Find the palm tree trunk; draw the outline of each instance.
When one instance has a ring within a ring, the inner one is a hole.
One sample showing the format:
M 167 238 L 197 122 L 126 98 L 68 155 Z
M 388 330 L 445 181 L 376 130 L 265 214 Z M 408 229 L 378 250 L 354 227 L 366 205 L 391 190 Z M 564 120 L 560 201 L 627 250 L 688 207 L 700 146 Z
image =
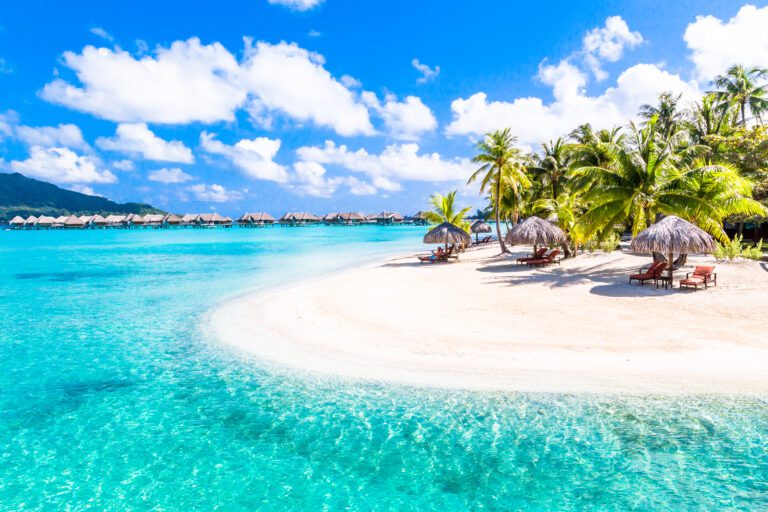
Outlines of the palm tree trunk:
M 501 250 L 502 253 L 509 253 L 509 252 L 501 235 L 500 224 L 500 201 L 501 179 L 501 174 L 496 181 L 496 188 L 495 201 L 496 205 L 495 212 L 495 219 L 497 235 Z
M 747 102 L 741 102 L 740 109 L 741 109 L 742 125 L 744 127 L 746 127 L 745 106 Z

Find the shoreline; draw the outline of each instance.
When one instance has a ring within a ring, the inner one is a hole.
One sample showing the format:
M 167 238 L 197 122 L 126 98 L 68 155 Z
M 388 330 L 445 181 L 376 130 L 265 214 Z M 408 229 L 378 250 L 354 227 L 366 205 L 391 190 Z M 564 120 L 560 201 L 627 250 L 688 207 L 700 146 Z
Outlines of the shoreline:
M 760 305 L 765 306 L 768 274 L 753 262 L 718 265 L 720 286 L 703 292 L 668 290 L 626 285 L 629 270 L 648 262 L 648 258 L 620 252 L 585 254 L 563 262 L 562 266 L 531 270 L 514 266 L 515 255 L 499 258 L 497 245 L 468 250 L 457 264 L 419 264 L 412 255 L 398 255 L 304 280 L 287 286 L 245 293 L 215 307 L 205 318 L 206 328 L 215 340 L 268 365 L 339 378 L 428 387 L 488 391 L 632 394 L 758 394 L 768 392 L 768 381 L 763 362 L 768 360 L 768 341 L 760 340 Z M 694 256 L 689 264 L 710 260 Z

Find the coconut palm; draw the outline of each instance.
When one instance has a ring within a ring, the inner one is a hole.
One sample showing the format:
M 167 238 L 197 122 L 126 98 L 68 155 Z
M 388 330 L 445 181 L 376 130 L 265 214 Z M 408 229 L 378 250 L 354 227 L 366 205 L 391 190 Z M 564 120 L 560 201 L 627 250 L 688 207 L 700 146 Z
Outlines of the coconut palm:
M 712 83 L 716 89 L 713 93 L 718 101 L 720 101 L 724 108 L 736 108 L 740 114 L 742 126 L 746 126 L 747 116 L 747 110 L 762 123 L 761 115 L 768 109 L 768 85 L 759 83 L 768 75 L 768 69 L 755 67 L 747 68 L 740 65 L 734 65 L 727 70 L 725 74 L 716 76 Z
M 521 151 L 514 146 L 518 139 L 511 135 L 509 127 L 486 135 L 477 145 L 478 154 L 472 160 L 483 165 L 469 177 L 468 184 L 481 177 L 481 193 L 489 192 L 493 201 L 497 235 L 502 253 L 509 252 L 501 235 L 500 224 L 500 210 L 499 206 L 505 187 L 510 187 L 515 196 L 519 198 L 521 188 L 526 186 L 528 182 L 522 162 Z M 513 222 L 517 221 L 517 211 L 513 215 Z
M 680 125 L 684 118 L 684 113 L 678 107 L 682 94 L 674 95 L 670 92 L 663 92 L 658 97 L 658 105 L 645 104 L 640 107 L 639 116 L 647 121 L 656 116 L 658 120 L 657 122 L 661 132 L 665 138 L 669 138 L 679 129 Z
M 559 138 L 554 141 L 542 144 L 542 154 L 534 157 L 533 165 L 528 167 L 528 170 L 533 173 L 545 188 L 549 188 L 550 198 L 557 198 L 562 192 L 569 177 L 569 172 L 574 152 L 574 147 L 566 142 L 563 138 Z
M 733 198 L 745 198 L 743 184 L 734 170 L 720 165 L 705 165 L 701 158 L 706 148 L 699 146 L 689 146 L 681 149 L 677 135 L 665 140 L 659 132 L 658 118 L 654 115 L 643 129 L 639 129 L 633 124 L 629 125 L 631 133 L 627 143 L 616 145 L 612 148 L 615 163 L 606 167 L 584 167 L 573 171 L 587 187 L 583 198 L 590 203 L 590 208 L 577 222 L 578 228 L 588 236 L 611 229 L 616 225 L 627 222 L 631 223 L 633 235 L 638 233 L 652 224 L 659 214 L 672 214 L 687 219 L 698 219 L 701 226 L 716 236 L 722 236 L 714 230 L 709 220 L 715 221 L 723 219 L 725 213 L 722 205 L 712 202 L 697 191 L 696 184 L 700 182 L 710 180 L 718 184 L 721 193 Z M 734 201 L 729 207 L 731 212 L 742 209 L 745 204 Z
M 687 119 L 683 122 L 683 126 L 687 130 L 691 144 L 705 146 L 710 148 L 704 158 L 708 164 L 717 158 L 721 147 L 720 136 L 730 135 L 733 131 L 731 111 L 718 108 L 717 100 L 713 94 L 706 94 L 701 101 L 696 103 L 687 113 Z
M 531 209 L 533 214 L 549 220 L 558 226 L 566 235 L 566 239 L 561 246 L 566 258 L 573 256 L 572 250 L 573 242 L 577 242 L 581 241 L 579 237 L 575 236 L 574 229 L 576 225 L 577 201 L 577 195 L 564 192 L 554 198 L 542 198 L 534 202 Z
M 469 232 L 470 223 L 465 220 L 465 216 L 471 209 L 471 207 L 466 207 L 458 211 L 455 202 L 456 191 L 452 191 L 445 195 L 435 194 L 430 198 L 430 202 L 435 210 L 425 213 L 425 217 L 427 221 L 433 224 L 439 224 L 445 222 L 453 224 Z

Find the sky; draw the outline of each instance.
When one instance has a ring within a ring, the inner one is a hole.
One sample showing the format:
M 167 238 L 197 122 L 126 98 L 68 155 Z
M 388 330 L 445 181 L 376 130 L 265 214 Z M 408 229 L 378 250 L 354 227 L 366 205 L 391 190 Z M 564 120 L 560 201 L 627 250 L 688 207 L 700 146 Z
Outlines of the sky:
M 29 0 L 7 3 L 0 12 L 0 172 L 17 172 L 67 188 L 124 202 L 139 201 L 178 213 L 218 211 L 232 216 L 261 210 L 276 214 L 300 209 L 314 212 L 395 210 L 408 214 L 426 208 L 431 193 L 458 190 L 462 205 L 484 207 L 476 186 L 465 183 L 477 166 L 471 162 L 476 142 L 487 132 L 508 126 L 526 150 L 538 150 L 542 142 L 564 135 L 586 121 L 599 128 L 625 124 L 636 117 L 639 105 L 654 102 L 659 92 L 674 91 L 691 103 L 709 88 L 709 81 L 734 63 L 768 67 L 768 7 L 766 2 L 680 1 L 529 2 L 440 0 L 368 2 L 345 0 L 258 0 L 97 2 L 77 0 L 63 2 Z

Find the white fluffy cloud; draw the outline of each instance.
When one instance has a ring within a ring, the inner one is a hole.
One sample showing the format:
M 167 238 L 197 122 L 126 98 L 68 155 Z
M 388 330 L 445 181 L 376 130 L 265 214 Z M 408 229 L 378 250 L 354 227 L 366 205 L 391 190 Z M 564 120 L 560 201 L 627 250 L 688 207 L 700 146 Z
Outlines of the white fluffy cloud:
M 95 191 L 91 186 L 83 185 L 77 185 L 77 184 L 70 187 L 70 190 L 91 196 L 94 196 L 103 197 Z
M 335 193 L 341 186 L 346 186 L 350 193 L 354 195 L 371 195 L 377 192 L 376 187 L 353 176 L 343 176 L 327 177 L 325 167 L 316 162 L 299 161 L 293 164 L 294 173 L 289 188 L 294 191 L 302 195 L 309 195 L 317 197 L 329 197 Z
M 325 0 L 267 0 L 271 4 L 284 6 L 292 10 L 301 11 L 305 11 L 310 10 L 321 4 Z
M 374 133 L 366 107 L 357 101 L 354 94 L 324 68 L 324 58 L 320 55 L 306 50 L 294 44 L 281 43 L 275 45 L 259 42 L 254 45 L 247 41 L 242 73 L 244 87 L 254 93 L 248 109 L 257 120 L 268 119 L 272 111 L 281 112 L 298 121 L 310 121 L 317 125 L 333 128 L 340 135 L 370 135 Z
M 209 153 L 223 156 L 250 177 L 257 179 L 273 181 L 280 183 L 286 183 L 288 177 L 285 167 L 273 161 L 281 145 L 281 140 L 261 137 L 252 140 L 244 139 L 233 145 L 227 145 L 216 139 L 214 134 L 203 132 L 200 137 L 200 143 L 202 148 Z
M 306 146 L 298 149 L 297 154 L 301 162 L 312 162 L 326 166 L 332 165 L 350 171 L 366 174 L 372 181 L 372 186 L 387 190 L 399 190 L 399 181 L 461 181 L 466 179 L 474 168 L 467 158 L 445 159 L 437 153 L 419 154 L 419 148 L 416 143 L 388 145 L 380 154 L 372 154 L 362 148 L 352 152 L 344 145 L 337 145 L 331 141 L 326 141 L 323 146 Z
M 586 62 L 598 80 L 607 79 L 607 74 L 601 67 L 601 61 L 616 62 L 622 57 L 625 47 L 633 48 L 643 42 L 642 34 L 631 31 L 625 21 L 619 16 L 611 16 L 606 19 L 604 27 L 597 27 L 588 32 L 583 39 L 583 50 Z
M 309 122 L 332 129 L 342 135 L 370 135 L 374 133 L 366 107 L 360 103 L 352 91 L 325 69 L 323 57 L 292 44 L 253 43 L 247 38 L 242 62 L 219 43 L 204 45 L 196 37 L 185 41 L 176 41 L 169 48 L 158 47 L 152 55 L 138 57 L 118 48 L 112 49 L 86 46 L 81 53 L 66 52 L 63 57 L 64 64 L 75 72 L 80 85 L 74 85 L 58 77 L 43 88 L 42 97 L 46 100 L 117 122 L 147 122 L 173 124 L 200 122 L 232 121 L 238 108 L 247 108 L 257 122 L 268 125 L 274 115 L 279 114 L 300 122 Z
M 139 156 L 148 160 L 184 163 L 194 163 L 194 158 L 191 150 L 180 141 L 167 141 L 154 134 L 145 123 L 131 123 L 129 124 L 118 124 L 114 138 L 101 137 L 96 140 L 96 145 L 102 149 L 109 151 L 114 151 Z
M 196 37 L 185 41 L 176 41 L 168 48 L 157 48 L 155 57 L 148 56 L 137 59 L 124 50 L 86 46 L 81 53 L 64 52 L 63 63 L 75 72 L 82 87 L 75 86 L 59 78 L 46 85 L 41 93 L 44 99 L 106 119 L 121 122 L 187 123 L 197 121 L 208 123 L 224 120 L 234 120 L 234 110 L 245 101 L 246 92 L 238 83 L 239 66 L 232 54 L 218 42 L 203 46 Z
M 28 159 L 21 161 L 13 161 L 9 164 L 13 170 L 29 177 L 37 178 L 56 183 L 113 183 L 117 181 L 116 177 L 108 170 L 101 169 L 101 161 L 95 157 L 79 155 L 70 149 L 61 147 L 45 148 L 33 145 L 30 149 L 30 155 Z
M 436 66 L 433 68 L 427 65 L 422 63 L 417 58 L 413 58 L 411 64 L 416 70 L 420 72 L 421 76 L 417 79 L 417 83 L 423 84 L 428 82 L 434 79 L 439 75 L 440 71 L 440 66 Z
M 32 127 L 20 125 L 15 127 L 15 134 L 18 139 L 30 146 L 52 147 L 57 146 L 63 146 L 75 149 L 81 149 L 86 150 L 90 147 L 85 141 L 79 127 L 73 124 L 59 124 L 58 126 L 52 127 Z
M 758 8 L 751 5 L 744 5 L 735 16 L 725 22 L 713 16 L 699 16 L 686 28 L 684 39 L 691 52 L 690 57 L 695 66 L 697 78 L 707 82 L 734 64 L 749 66 L 768 67 L 768 7 Z
M 148 180 L 168 184 L 174 184 L 187 182 L 193 180 L 194 177 L 184 172 L 179 168 L 162 168 L 150 172 L 148 175 Z
M 123 171 L 132 171 L 135 169 L 135 165 L 133 161 L 128 159 L 124 159 L 122 160 L 114 161 L 111 165 L 112 168 Z
M 363 92 L 362 97 L 363 101 L 373 110 L 377 112 L 384 122 L 390 135 L 396 139 L 405 140 L 417 140 L 422 133 L 434 130 L 437 126 L 437 121 L 431 110 L 417 96 L 408 96 L 400 103 L 395 96 L 391 94 L 386 95 L 383 105 L 373 92 Z
M 243 193 L 239 191 L 228 190 L 223 186 L 216 184 L 207 185 L 205 184 L 197 184 L 187 188 L 188 191 L 192 192 L 195 198 L 200 201 L 213 202 L 228 202 L 237 201 L 243 198 Z

